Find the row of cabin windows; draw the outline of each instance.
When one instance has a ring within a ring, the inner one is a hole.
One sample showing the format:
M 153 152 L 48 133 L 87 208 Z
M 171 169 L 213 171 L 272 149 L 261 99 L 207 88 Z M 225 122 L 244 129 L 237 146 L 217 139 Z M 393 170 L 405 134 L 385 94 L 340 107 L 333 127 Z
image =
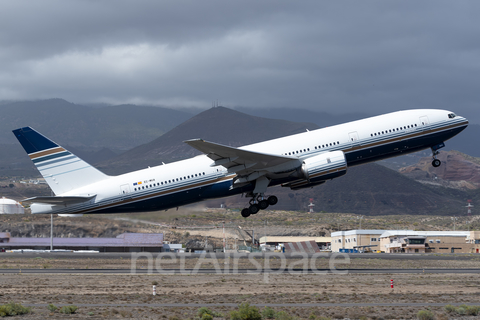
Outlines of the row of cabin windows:
M 196 177 L 200 176 L 205 175 L 205 172 L 199 174 L 184 176 L 183 178 L 181 177 L 174 179 L 162 182 L 160 182 L 135 188 L 134 187 L 134 191 L 139 191 L 143 189 L 150 188 L 157 186 L 163 185 L 168 183 L 172 183 L 172 182 L 185 180 Z
M 338 145 L 341 143 L 338 141 L 328 144 L 328 143 L 323 145 L 315 146 L 315 149 L 319 149 L 327 147 L 330 145 L 331 146 Z M 311 150 L 308 147 L 307 149 L 299 150 L 291 152 L 285 153 L 285 155 L 293 155 L 309 151 Z
M 336 142 L 335 142 L 328 144 L 328 143 L 324 145 L 320 145 L 319 144 L 318 149 L 325 148 L 325 147 L 338 145 L 341 143 L 338 141 Z M 315 149 L 317 149 L 317 146 L 315 146 Z
M 402 130 L 402 127 L 398 128 L 395 129 L 395 128 L 383 131 L 376 133 L 372 133 L 371 135 L 372 137 L 375 136 L 383 134 L 385 134 L 393 132 Z M 404 126 L 403 129 L 404 130 L 411 128 L 417 127 L 417 124 L 412 125 Z

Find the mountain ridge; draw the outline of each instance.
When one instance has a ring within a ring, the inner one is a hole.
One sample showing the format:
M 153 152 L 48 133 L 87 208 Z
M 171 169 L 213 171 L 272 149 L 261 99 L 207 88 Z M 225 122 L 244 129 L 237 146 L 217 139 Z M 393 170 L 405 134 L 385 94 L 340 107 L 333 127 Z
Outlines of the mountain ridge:
M 230 146 L 237 147 L 302 132 L 307 129 L 311 130 L 318 129 L 317 125 L 310 123 L 300 123 L 283 120 L 275 120 L 247 115 L 234 110 L 222 107 L 215 107 L 194 116 L 165 134 L 150 142 L 132 149 L 108 161 L 99 164 L 99 169 L 111 174 L 136 170 L 150 166 L 159 165 L 163 162 L 171 162 L 199 155 L 200 152 L 184 143 L 183 141 L 198 138 Z M 236 133 L 243 130 L 240 135 Z

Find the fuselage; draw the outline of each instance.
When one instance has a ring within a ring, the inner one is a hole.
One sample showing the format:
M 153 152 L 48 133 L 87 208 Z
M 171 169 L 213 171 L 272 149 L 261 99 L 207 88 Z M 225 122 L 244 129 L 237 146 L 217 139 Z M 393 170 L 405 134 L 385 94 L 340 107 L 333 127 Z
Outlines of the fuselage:
M 288 136 L 245 146 L 238 148 L 246 150 L 275 155 L 295 156 L 303 160 L 325 153 L 336 151 L 343 151 L 348 167 L 354 166 L 438 146 L 467 127 L 468 121 L 452 112 L 443 110 L 419 109 L 396 112 Z M 237 188 L 232 188 L 232 182 L 236 175 L 221 166 L 212 166 L 212 161 L 205 154 L 189 159 L 110 177 L 104 180 L 67 192 L 61 196 L 82 196 L 97 195 L 92 200 L 80 204 L 56 205 L 32 204 L 32 213 L 110 213 L 163 210 L 213 198 L 223 197 L 253 191 L 254 183 Z M 269 186 L 294 182 L 299 178 L 294 176 L 271 180 Z

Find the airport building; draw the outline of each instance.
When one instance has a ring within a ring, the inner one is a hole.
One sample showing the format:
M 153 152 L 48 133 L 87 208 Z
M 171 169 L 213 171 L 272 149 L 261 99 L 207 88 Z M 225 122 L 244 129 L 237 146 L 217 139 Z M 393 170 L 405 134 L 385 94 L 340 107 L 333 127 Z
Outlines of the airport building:
M 320 249 L 325 250 L 330 248 L 331 237 L 315 237 L 293 236 L 264 236 L 259 239 L 260 246 L 278 247 L 279 245 L 283 245 L 287 243 L 305 242 L 309 242 L 314 241 Z
M 101 252 L 159 252 L 163 251 L 163 244 L 164 238 L 162 233 L 123 233 L 114 238 L 53 238 L 53 249 L 78 250 L 93 250 Z M 50 250 L 50 238 L 27 238 L 11 237 L 9 232 L 4 233 L 0 233 L 0 249 L 9 250 L 20 250 L 24 249 L 43 250 Z
M 389 253 L 480 253 L 480 231 L 423 231 L 401 230 L 391 230 L 383 233 L 380 238 L 380 243 L 381 251 Z
M 331 237 L 331 244 L 332 252 L 375 252 L 380 250 L 380 237 L 386 230 L 350 230 L 348 231 L 342 231 L 332 232 Z
M 375 252 L 377 251 L 389 253 L 480 253 L 480 231 L 424 231 L 402 230 L 350 230 L 348 231 L 340 231 L 332 233 L 332 252 Z

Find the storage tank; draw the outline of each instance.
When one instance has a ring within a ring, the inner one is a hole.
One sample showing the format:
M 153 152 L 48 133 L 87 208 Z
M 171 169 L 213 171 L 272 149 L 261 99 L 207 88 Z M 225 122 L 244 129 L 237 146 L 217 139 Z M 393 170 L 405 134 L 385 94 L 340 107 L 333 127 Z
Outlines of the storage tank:
M 21 204 L 14 200 L 8 199 L 4 197 L 3 196 L 0 200 L 0 214 L 24 214 L 24 208 Z

